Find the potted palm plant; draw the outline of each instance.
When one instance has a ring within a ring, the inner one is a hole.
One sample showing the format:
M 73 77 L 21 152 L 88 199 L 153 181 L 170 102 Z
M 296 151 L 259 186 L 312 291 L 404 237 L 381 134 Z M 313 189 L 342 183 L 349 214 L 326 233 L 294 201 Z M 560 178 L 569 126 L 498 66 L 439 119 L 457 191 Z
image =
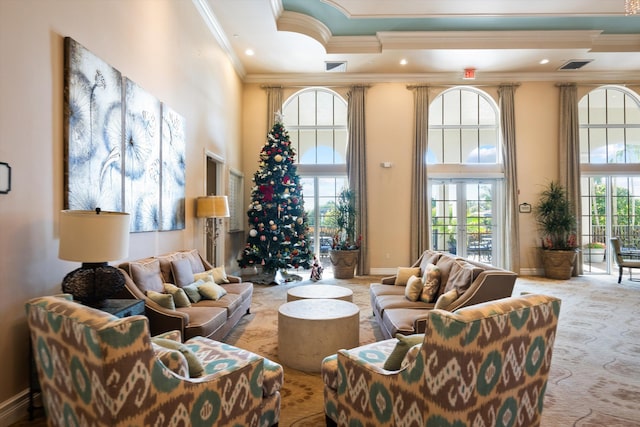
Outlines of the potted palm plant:
M 569 279 L 572 275 L 577 256 L 576 226 L 577 226 L 571 203 L 564 187 L 552 180 L 541 194 L 534 211 L 537 224 L 542 235 L 542 257 L 546 277 L 556 279 Z
M 332 247 L 329 252 L 329 256 L 333 269 L 334 277 L 340 279 L 349 279 L 354 277 L 354 272 L 359 258 L 360 238 L 356 238 L 356 219 L 355 194 L 349 189 L 343 189 L 339 194 L 334 213 L 335 217 L 336 230 L 333 238 Z

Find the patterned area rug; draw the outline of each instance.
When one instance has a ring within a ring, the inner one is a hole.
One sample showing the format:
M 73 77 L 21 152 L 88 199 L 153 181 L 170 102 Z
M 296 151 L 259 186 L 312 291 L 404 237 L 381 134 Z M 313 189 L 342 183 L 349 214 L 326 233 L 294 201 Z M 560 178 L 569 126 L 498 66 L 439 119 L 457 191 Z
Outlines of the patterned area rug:
M 517 280 L 514 295 L 526 292 L 552 295 L 562 299 L 560 319 L 543 413 L 542 427 L 574 426 L 579 427 L 623 427 L 640 426 L 640 304 L 640 283 L 625 281 L 617 285 L 615 276 L 583 276 L 566 281 L 551 280 L 539 277 L 524 277 Z M 383 339 L 371 310 L 368 287 L 369 283 L 378 281 L 379 277 L 360 277 L 350 280 L 328 279 L 317 282 L 305 280 L 277 286 L 255 285 L 252 313 L 244 318 L 224 341 L 255 352 L 277 361 L 277 309 L 286 299 L 287 289 L 312 283 L 344 286 L 354 290 L 354 302 L 360 307 L 360 345 Z M 324 425 L 322 382 L 319 375 L 299 371 L 285 367 L 285 379 L 282 399 L 280 427 L 316 427 Z

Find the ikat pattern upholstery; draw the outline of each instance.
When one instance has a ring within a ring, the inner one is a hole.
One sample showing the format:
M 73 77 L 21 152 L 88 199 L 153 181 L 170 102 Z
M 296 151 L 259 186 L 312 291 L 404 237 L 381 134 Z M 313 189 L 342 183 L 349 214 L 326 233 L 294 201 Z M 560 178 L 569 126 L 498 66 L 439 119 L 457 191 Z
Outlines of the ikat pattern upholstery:
M 249 351 L 201 337 L 194 337 L 184 343 L 199 357 L 206 372 L 196 379 L 185 375 L 184 361 L 174 353 L 165 352 L 163 357 L 171 368 L 184 375 L 177 374 L 167 367 L 155 353 L 150 338 L 147 317 L 135 316 L 119 319 L 107 313 L 56 297 L 44 297 L 31 300 L 26 305 L 28 322 L 48 425 L 55 426 L 246 426 L 266 427 L 277 424 L 280 413 L 280 391 L 283 381 L 283 370 L 281 366 Z M 179 333 L 169 333 L 162 336 L 180 341 Z
M 434 310 L 429 313 L 423 344 L 412 348 L 410 359 L 399 371 L 387 371 L 382 368 L 383 359 L 390 353 L 392 339 L 349 350 L 341 350 L 323 361 L 322 374 L 324 384 L 325 414 L 340 426 L 382 427 L 387 426 L 464 427 L 537 427 L 540 422 L 561 302 L 557 298 L 541 295 L 530 294 L 520 297 L 506 298 L 460 309 L 452 313 L 442 310 Z

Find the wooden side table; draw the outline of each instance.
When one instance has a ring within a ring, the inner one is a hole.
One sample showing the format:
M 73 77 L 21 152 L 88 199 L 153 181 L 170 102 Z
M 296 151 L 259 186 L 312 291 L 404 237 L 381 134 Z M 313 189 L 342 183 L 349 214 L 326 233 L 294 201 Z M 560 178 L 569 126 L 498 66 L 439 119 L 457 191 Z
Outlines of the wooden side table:
M 145 315 L 145 305 L 144 300 L 132 299 L 108 299 L 103 301 L 99 307 L 93 307 L 120 318 L 136 315 Z M 38 380 L 32 346 L 30 341 L 29 346 L 30 369 L 29 376 L 29 383 L 30 387 L 29 394 L 29 404 L 28 406 L 29 420 L 33 420 L 35 411 L 43 408 L 41 405 L 36 405 L 34 399 L 34 395 L 40 392 L 40 385 Z

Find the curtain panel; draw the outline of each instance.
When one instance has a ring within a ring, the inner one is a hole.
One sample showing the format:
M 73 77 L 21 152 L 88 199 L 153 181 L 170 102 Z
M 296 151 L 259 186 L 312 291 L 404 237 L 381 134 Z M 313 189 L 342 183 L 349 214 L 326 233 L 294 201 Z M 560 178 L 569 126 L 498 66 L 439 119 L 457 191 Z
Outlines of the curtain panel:
M 575 83 L 558 85 L 560 94 L 559 159 L 559 174 L 560 184 L 565 187 L 568 197 L 572 205 L 577 223 L 578 232 L 576 236 L 578 247 L 582 247 L 581 228 L 581 202 L 580 179 L 580 156 L 577 87 Z M 574 277 L 583 273 L 582 254 L 578 251 L 578 256 L 573 273 Z
M 347 156 L 347 170 L 349 187 L 356 196 L 356 207 L 357 213 L 356 232 L 362 239 L 358 264 L 356 270 L 356 275 L 367 275 L 370 271 L 368 252 L 368 225 L 367 202 L 366 158 L 365 111 L 365 86 L 353 86 L 347 94 L 348 101 L 347 120 L 348 133 Z
M 410 217 L 410 260 L 416 260 L 425 250 L 429 249 L 429 229 L 428 216 L 429 208 L 427 170 L 426 157 L 428 145 L 429 99 L 429 88 L 425 86 L 412 87 L 414 94 L 414 136 Z
M 502 85 L 498 87 L 501 130 L 503 143 L 502 152 L 504 165 L 505 187 L 505 218 L 502 239 L 502 246 L 504 250 L 504 256 L 505 268 L 519 274 L 520 268 L 520 250 L 518 198 L 517 166 L 516 145 L 515 102 L 515 95 L 516 85 Z

